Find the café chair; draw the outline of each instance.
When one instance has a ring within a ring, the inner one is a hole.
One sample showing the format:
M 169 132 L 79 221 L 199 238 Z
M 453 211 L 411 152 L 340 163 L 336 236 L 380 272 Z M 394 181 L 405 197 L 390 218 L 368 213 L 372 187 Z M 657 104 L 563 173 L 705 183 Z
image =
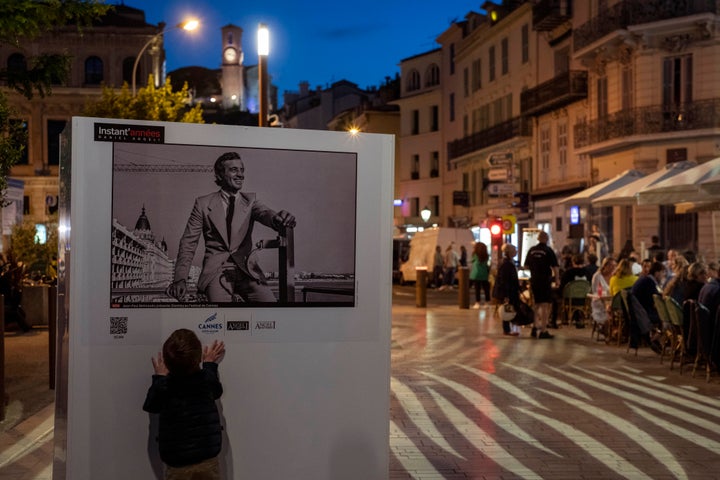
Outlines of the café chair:
M 583 325 L 588 315 L 588 300 L 587 296 L 590 291 L 590 283 L 586 280 L 573 280 L 566 284 L 562 291 L 563 303 L 563 309 L 564 323 L 569 323 L 577 313 L 579 315 L 577 321 L 578 325 Z
M 616 293 L 611 300 L 611 313 L 606 324 L 606 343 L 609 343 L 614 340 L 619 347 L 622 342 L 627 322 L 626 321 L 626 314 L 623 305 L 621 292 Z
M 631 298 L 632 294 L 629 289 L 623 289 L 620 293 L 623 307 L 626 313 L 628 338 L 627 348 L 626 352 L 628 353 L 631 348 L 635 350 L 635 355 L 637 356 L 639 347 L 641 342 L 641 330 L 637 311 L 634 307 L 634 303 Z M 638 304 L 639 308 L 643 308 L 642 306 Z
M 696 352 L 692 373 L 693 378 L 699 365 L 704 363 L 706 372 L 706 382 L 710 381 L 711 370 L 713 365 L 711 357 L 711 350 L 713 327 L 711 320 L 710 311 L 702 304 L 688 299 L 685 303 L 692 302 L 690 306 L 692 310 L 690 314 L 692 330 L 694 330 L 696 342 L 695 344 Z
M 682 368 L 686 361 L 687 351 L 686 353 L 683 325 L 683 310 L 676 300 L 669 296 L 664 298 L 666 306 L 671 323 L 671 328 L 673 340 L 673 345 L 670 363 L 670 369 L 673 369 L 675 360 L 679 359 L 679 370 L 682 375 Z
M 672 331 L 671 322 L 667 307 L 661 294 L 655 294 L 653 297 L 654 306 L 662 323 L 662 335 L 660 340 L 661 348 L 660 362 L 662 365 L 666 352 L 669 358 L 670 357 L 674 348 L 674 336 Z

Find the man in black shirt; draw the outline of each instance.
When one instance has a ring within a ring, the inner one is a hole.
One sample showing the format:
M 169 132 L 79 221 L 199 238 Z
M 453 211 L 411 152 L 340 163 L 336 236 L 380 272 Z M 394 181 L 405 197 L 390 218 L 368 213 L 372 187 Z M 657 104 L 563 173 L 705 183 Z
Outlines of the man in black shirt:
M 547 244 L 549 237 L 546 232 L 542 231 L 538 234 L 538 244 L 530 248 L 527 253 L 524 266 L 530 270 L 531 275 L 530 284 L 535 306 L 535 325 L 532 331 L 533 337 L 537 333 L 537 338 L 546 339 L 554 338 L 547 330 L 548 317 L 553 299 L 552 284 L 559 281 L 559 266 L 555 253 Z

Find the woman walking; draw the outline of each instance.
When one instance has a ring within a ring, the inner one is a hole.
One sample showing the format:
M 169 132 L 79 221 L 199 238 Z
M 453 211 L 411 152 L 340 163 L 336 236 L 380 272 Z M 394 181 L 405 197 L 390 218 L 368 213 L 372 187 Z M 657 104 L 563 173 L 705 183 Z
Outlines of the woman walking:
M 471 258 L 471 269 L 469 277 L 470 281 L 475 285 L 475 302 L 472 309 L 479 309 L 481 304 L 481 288 L 484 293 L 486 302 L 490 301 L 489 265 L 489 255 L 487 247 L 483 242 L 476 242 L 473 251 Z

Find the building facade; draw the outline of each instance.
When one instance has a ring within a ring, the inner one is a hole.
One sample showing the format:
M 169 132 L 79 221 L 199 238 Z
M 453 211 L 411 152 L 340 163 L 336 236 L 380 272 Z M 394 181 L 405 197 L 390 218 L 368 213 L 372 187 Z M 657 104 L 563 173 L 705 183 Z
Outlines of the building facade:
M 60 147 L 59 135 L 73 116 L 81 115 L 86 103 L 100 97 L 102 84 L 119 88 L 123 82 L 132 83 L 132 73 L 137 55 L 147 42 L 153 42 L 137 64 L 136 85 L 144 86 L 150 74 L 161 81 L 164 59 L 162 36 L 156 35 L 164 29 L 164 24 L 153 25 L 146 22 L 144 12 L 124 5 L 115 5 L 113 10 L 100 21 L 79 33 L 76 27 L 59 27 L 52 32 L 34 39 L 20 42 L 19 46 L 0 44 L 0 61 L 9 69 L 26 69 L 34 56 L 41 54 L 71 54 L 70 74 L 66 81 L 52 85 L 52 95 L 44 97 L 36 95 L 31 101 L 1 85 L 0 87 L 7 94 L 10 106 L 18 113 L 18 120 L 27 129 L 28 138 L 23 159 L 11 169 L 11 177 L 24 181 L 23 213 L 25 217 L 37 223 L 45 223 L 57 208 Z
M 606 233 L 611 249 L 617 252 L 628 239 L 639 250 L 657 233 L 667 247 L 707 252 L 707 260 L 718 258 L 716 212 L 681 213 L 674 205 L 595 207 L 590 203 L 569 206 L 564 199 L 632 168 L 648 175 L 673 162 L 689 159 L 699 163 L 720 156 L 720 112 L 718 108 L 719 6 L 717 1 L 657 2 L 597 0 L 581 1 L 539 0 L 482 4 L 485 13 L 470 12 L 437 37 L 441 49 L 401 61 L 402 86 L 412 85 L 418 63 L 431 60 L 440 64 L 440 83 L 436 92 L 404 92 L 401 100 L 400 187 L 417 206 L 409 205 L 408 215 L 439 195 L 438 224 L 453 227 L 463 212 L 473 226 L 501 215 L 514 215 L 519 226 L 539 227 L 550 233 L 556 250 L 566 245 L 579 251 L 593 223 Z M 425 137 L 412 131 L 418 112 L 435 101 L 433 95 L 440 99 L 439 151 L 445 167 L 440 170 L 442 193 L 430 178 L 423 179 L 424 159 L 415 152 L 435 149 Z M 571 228 L 570 207 L 579 213 Z
M 402 230 L 411 233 L 418 228 L 447 222 L 440 212 L 449 212 L 445 205 L 448 199 L 443 197 L 443 178 L 447 173 L 446 158 L 443 150 L 443 139 L 441 126 L 442 96 L 441 68 L 442 58 L 440 48 L 400 61 L 401 81 L 400 98 L 394 102 L 399 106 L 402 113 L 400 121 L 400 133 L 397 139 L 400 153 L 396 157 L 398 188 L 396 197 L 399 201 L 402 219 L 397 226 Z M 432 213 L 426 222 L 421 217 L 421 211 L 426 208 Z

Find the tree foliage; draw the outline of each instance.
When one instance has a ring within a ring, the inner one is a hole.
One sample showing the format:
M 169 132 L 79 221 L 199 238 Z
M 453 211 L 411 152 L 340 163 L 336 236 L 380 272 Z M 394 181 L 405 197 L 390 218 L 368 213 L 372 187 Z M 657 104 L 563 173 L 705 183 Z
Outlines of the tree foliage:
M 148 82 L 148 86 L 139 89 L 134 98 L 126 81 L 119 91 L 104 85 L 100 100 L 88 103 L 83 111 L 84 115 L 96 117 L 162 121 L 193 123 L 204 123 L 202 116 L 202 106 L 198 104 L 190 108 L 187 103 L 189 96 L 188 86 L 186 82 L 180 91 L 173 91 L 170 76 L 161 87 L 155 87 L 152 74 Z
M 59 26 L 74 25 L 81 30 L 107 13 L 111 6 L 105 5 L 98 0 L 12 0 L 0 2 L 0 43 L 14 45 L 21 49 L 23 40 L 32 39 Z M 9 71 L 4 65 L 0 70 L 0 81 L 6 82 L 8 87 L 19 92 L 30 99 L 36 91 L 41 97 L 51 93 L 52 80 L 63 80 L 67 77 L 70 66 L 70 59 L 69 55 L 51 54 L 43 54 L 28 58 L 27 68 Z
M 48 236 L 45 243 L 38 242 L 35 224 L 30 221 L 26 220 L 14 226 L 11 236 L 12 254 L 15 260 L 24 264 L 26 273 L 30 273 L 36 271 L 43 275 L 54 277 L 54 265 L 57 254 L 58 238 L 58 226 L 56 221 L 46 222 L 47 234 Z
M 76 25 L 80 30 L 108 12 L 111 7 L 95 0 L 0 0 L 0 44 L 10 44 L 22 49 L 22 41 L 34 38 L 60 25 Z M 41 97 L 50 94 L 53 81 L 64 81 L 67 77 L 70 67 L 70 56 L 55 54 L 45 54 L 33 57 L 28 55 L 26 68 L 8 70 L 7 65 L 0 65 L 0 82 L 4 82 L 8 87 L 31 99 L 36 91 Z M 26 140 L 26 133 L 21 123 L 15 120 L 19 115 L 9 107 L 6 95 L 0 90 L 0 195 L 4 195 L 7 185 L 7 180 L 11 167 L 21 158 Z M 4 197 L 0 202 L 0 206 L 5 206 Z

